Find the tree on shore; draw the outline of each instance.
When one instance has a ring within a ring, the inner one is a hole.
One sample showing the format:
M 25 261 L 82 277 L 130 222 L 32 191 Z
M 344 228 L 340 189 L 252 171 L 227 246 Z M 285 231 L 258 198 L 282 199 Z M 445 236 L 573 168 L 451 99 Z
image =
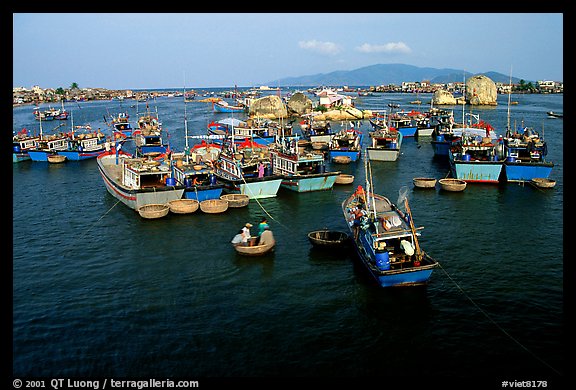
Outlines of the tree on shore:
M 75 82 L 73 82 L 70 87 L 70 89 L 79 89 L 78 84 Z

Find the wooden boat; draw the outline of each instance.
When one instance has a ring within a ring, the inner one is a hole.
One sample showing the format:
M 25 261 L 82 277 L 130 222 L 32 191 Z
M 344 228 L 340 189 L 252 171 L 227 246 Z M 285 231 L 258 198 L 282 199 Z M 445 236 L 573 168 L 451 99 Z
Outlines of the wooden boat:
M 47 159 L 49 163 L 62 163 L 66 161 L 66 156 L 57 154 L 52 154 L 54 155 L 49 155 L 48 154 Z
M 349 237 L 347 233 L 338 231 L 332 231 L 324 229 L 324 230 L 313 231 L 308 233 L 308 238 L 311 243 L 316 247 L 329 248 L 338 248 L 344 245 L 348 242 Z
M 530 183 L 537 187 L 542 188 L 552 188 L 556 185 L 556 181 L 551 179 L 545 178 L 531 178 Z
M 235 106 L 233 106 L 229 104 L 225 101 L 217 101 L 212 103 L 214 112 L 225 113 L 243 112 L 245 110 L 245 106 L 241 105 Z
M 415 187 L 420 188 L 435 188 L 436 182 L 437 180 L 434 178 L 413 178 L 413 183 Z
M 199 207 L 199 202 L 195 199 L 188 199 L 184 198 L 182 199 L 178 199 L 172 200 L 168 202 L 169 210 L 174 213 L 179 214 L 183 214 L 194 213 Z
M 462 191 L 466 188 L 467 184 L 466 181 L 458 179 L 450 178 L 444 178 L 437 181 L 440 183 L 441 187 L 443 190 L 455 192 Z
M 399 198 L 404 198 L 404 205 L 403 210 L 387 198 L 373 192 L 371 181 L 367 179 L 365 188 L 358 186 L 357 190 L 342 202 L 342 213 L 350 229 L 351 241 L 363 266 L 381 287 L 426 285 L 434 269 L 439 263 L 420 247 L 418 237 L 422 228 L 415 228 L 407 198 L 401 193 Z M 365 163 L 370 163 L 366 158 Z
M 238 245 L 234 246 L 235 250 L 240 254 L 250 256 L 261 256 L 273 251 L 276 244 L 272 244 L 270 245 L 260 245 L 248 246 Z
M 343 184 L 341 185 L 349 184 L 353 183 L 354 179 L 354 175 L 346 174 L 339 174 L 336 178 L 335 184 Z
M 228 203 L 228 207 L 237 208 L 244 207 L 248 205 L 250 199 L 248 195 L 244 194 L 226 194 L 220 196 L 220 199 L 226 200 Z
M 357 161 L 360 157 L 361 153 L 362 137 L 363 137 L 362 133 L 353 128 L 341 130 L 333 136 L 332 140 L 329 145 L 329 155 L 330 159 L 336 162 L 336 158 L 341 157 L 349 157 L 352 162 Z
M 200 202 L 200 208 L 203 212 L 212 214 L 225 212 L 228 208 L 228 201 L 223 199 L 209 199 Z
M 163 217 L 167 215 L 170 210 L 169 206 L 165 204 L 149 204 L 138 207 L 138 212 L 141 217 L 148 219 L 154 219 Z
M 186 186 L 176 184 L 176 180 L 170 177 L 170 169 L 167 163 L 144 158 L 138 158 L 115 147 L 108 152 L 104 152 L 96 158 L 99 170 L 106 188 L 109 193 L 132 209 L 137 210 L 142 206 L 149 204 L 165 204 L 172 200 L 181 199 Z
M 333 157 L 333 163 L 344 164 L 348 164 L 352 161 L 350 157 L 348 156 L 337 156 Z

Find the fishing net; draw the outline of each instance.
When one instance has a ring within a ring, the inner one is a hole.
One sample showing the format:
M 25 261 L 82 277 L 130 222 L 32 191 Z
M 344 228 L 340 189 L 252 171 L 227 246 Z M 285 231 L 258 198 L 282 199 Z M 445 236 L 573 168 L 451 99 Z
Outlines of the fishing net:
M 409 190 L 408 186 L 402 186 L 399 190 L 399 195 L 396 204 L 397 207 L 404 212 L 406 212 L 405 199 L 408 199 L 409 195 Z

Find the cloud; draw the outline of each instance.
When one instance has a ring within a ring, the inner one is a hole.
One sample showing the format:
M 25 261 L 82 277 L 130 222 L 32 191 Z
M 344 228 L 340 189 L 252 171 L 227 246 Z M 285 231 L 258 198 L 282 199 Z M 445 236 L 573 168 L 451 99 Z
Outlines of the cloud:
M 323 42 L 315 40 L 311 40 L 307 41 L 300 41 L 298 44 L 300 48 L 327 55 L 335 55 L 341 52 L 342 50 L 340 46 L 332 42 Z
M 356 46 L 356 50 L 363 53 L 397 53 L 406 54 L 412 51 L 404 42 L 398 42 L 396 43 L 392 42 L 385 44 L 377 45 L 365 43 L 357 47 Z

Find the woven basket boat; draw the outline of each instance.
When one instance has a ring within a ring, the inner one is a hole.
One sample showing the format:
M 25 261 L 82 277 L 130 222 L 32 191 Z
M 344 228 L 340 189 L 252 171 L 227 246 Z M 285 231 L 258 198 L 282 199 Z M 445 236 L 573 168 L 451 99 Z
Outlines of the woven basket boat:
M 551 188 L 555 186 L 556 185 L 556 181 L 551 179 L 543 178 L 534 178 L 530 180 L 532 184 L 540 188 Z
M 228 201 L 223 199 L 208 199 L 210 200 L 205 200 L 201 202 L 200 203 L 200 208 L 203 212 L 208 213 L 221 213 L 227 210 L 228 208 Z
M 227 195 L 222 195 L 221 194 L 220 199 L 228 201 L 228 207 L 238 208 L 240 207 L 244 207 L 248 205 L 250 199 L 248 195 L 244 194 L 225 194 Z
M 344 174 L 340 174 L 336 177 L 335 184 L 349 184 L 353 183 L 354 179 L 354 175 Z
M 176 199 L 168 202 L 169 210 L 174 213 L 179 214 L 184 214 L 193 213 L 198 210 L 199 206 L 199 202 L 194 199 Z
M 275 244 L 271 245 L 263 245 L 247 246 L 239 245 L 235 246 L 235 250 L 239 253 L 243 255 L 252 256 L 260 256 L 265 254 L 273 250 L 275 246 Z
M 437 180 L 434 178 L 413 178 L 413 182 L 415 187 L 420 188 L 435 188 L 435 187 Z
M 334 163 L 347 164 L 351 162 L 351 158 L 348 156 L 337 156 L 333 158 Z
M 141 217 L 148 219 L 152 219 L 159 218 L 163 217 L 167 215 L 170 209 L 168 205 L 160 204 L 148 204 L 138 208 L 138 211 Z
M 328 143 L 326 142 L 312 142 L 311 145 L 314 150 L 327 150 L 328 148 Z
M 348 240 L 348 236 L 346 233 L 338 231 L 323 230 L 313 231 L 308 233 L 308 239 L 315 247 L 334 248 L 339 247 L 345 244 Z
M 47 158 L 49 163 L 62 163 L 66 160 L 66 156 L 62 155 L 48 155 Z
M 467 183 L 463 180 L 451 178 L 443 178 L 445 179 L 441 179 L 438 181 L 440 184 L 442 189 L 447 191 L 451 191 L 455 192 L 462 191 L 466 188 Z

